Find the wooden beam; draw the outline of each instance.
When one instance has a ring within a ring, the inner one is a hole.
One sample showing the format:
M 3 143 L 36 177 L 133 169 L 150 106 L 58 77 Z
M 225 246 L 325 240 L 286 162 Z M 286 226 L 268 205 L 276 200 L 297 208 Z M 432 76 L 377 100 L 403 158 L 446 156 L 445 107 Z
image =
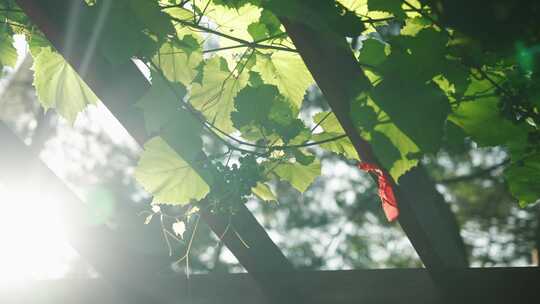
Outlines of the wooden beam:
M 149 83 L 132 61 L 122 65 L 112 66 L 102 57 L 98 51 L 100 47 L 96 40 L 92 38 L 88 28 L 78 23 L 76 18 L 70 18 L 69 13 L 78 10 L 81 15 L 87 8 L 81 0 L 53 0 L 49 1 L 27 0 L 17 0 L 18 4 L 73 67 L 80 71 L 81 64 L 85 60 L 89 61 L 88 68 L 81 75 L 100 99 L 141 146 L 149 138 L 144 128 L 144 121 L 142 113 L 133 106 L 149 90 Z M 293 267 L 249 210 L 242 204 L 236 213 L 231 216 L 218 214 L 202 210 L 201 217 L 218 236 L 223 236 L 222 240 L 227 247 L 231 251 L 246 270 L 254 273 L 255 278 L 259 272 L 272 271 L 292 271 Z M 233 232 L 224 234 L 230 222 L 242 240 Z M 261 285 L 268 289 L 273 289 L 272 284 L 261 279 Z M 107 31 L 107 27 L 101 30 Z M 79 7 L 73 9 L 74 5 Z
M 426 269 L 394 269 L 273 273 L 265 274 L 268 280 L 272 280 L 280 286 L 297 285 L 303 299 L 295 304 L 356 304 L 395 303 L 440 304 L 450 303 L 475 304 L 540 303 L 540 294 L 537 289 L 540 284 L 540 269 L 533 267 L 528 268 L 498 268 L 453 270 L 445 274 L 453 278 L 455 293 L 451 296 L 444 297 L 439 293 Z M 213 274 L 209 275 L 192 275 L 188 281 L 184 276 L 166 277 L 155 277 L 148 279 L 165 290 L 170 290 L 177 304 L 184 302 L 202 304 L 231 303 L 278 303 L 282 302 L 268 302 L 255 281 L 247 274 Z M 43 304 L 66 303 L 128 303 L 109 286 L 108 282 L 100 279 L 88 280 L 66 280 L 34 282 L 25 287 L 0 291 L 0 297 L 4 303 L 17 304 L 21 303 Z M 135 300 L 129 304 L 145 304 L 149 303 L 139 300 Z
M 333 111 L 362 159 L 368 162 L 378 163 L 376 157 L 368 143 L 361 137 L 350 116 L 350 103 L 361 92 L 368 91 L 371 86 L 344 38 L 332 33 L 321 33 L 301 23 L 282 18 L 280 18 L 288 33 Z M 399 179 L 400 184 L 394 186 L 400 209 L 399 222 L 423 262 L 434 274 L 448 268 L 463 268 L 467 266 L 467 260 L 463 242 L 459 233 L 459 229 L 451 212 L 443 198 L 436 190 L 433 184 L 422 166 L 418 166 L 408 172 Z

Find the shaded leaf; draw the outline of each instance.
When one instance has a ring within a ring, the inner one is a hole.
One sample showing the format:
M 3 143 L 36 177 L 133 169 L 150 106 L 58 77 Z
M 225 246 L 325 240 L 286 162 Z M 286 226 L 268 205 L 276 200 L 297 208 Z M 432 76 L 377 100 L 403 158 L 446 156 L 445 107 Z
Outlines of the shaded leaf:
M 362 42 L 362 47 L 359 54 L 358 61 L 362 64 L 373 66 L 377 66 L 385 60 L 387 56 L 385 52 L 385 45 L 378 40 L 372 38 L 366 40 Z
M 143 110 L 146 130 L 149 134 L 153 134 L 157 132 L 175 116 L 178 111 L 183 98 L 186 94 L 186 90 L 184 86 L 178 83 L 167 83 L 167 80 L 160 75 L 154 72 L 152 75 L 152 86 L 135 106 Z
M 537 153 L 517 162 L 512 163 L 504 172 L 505 179 L 507 180 L 510 191 L 514 197 L 518 199 L 521 207 L 524 207 L 530 204 L 537 202 L 540 198 L 540 153 Z

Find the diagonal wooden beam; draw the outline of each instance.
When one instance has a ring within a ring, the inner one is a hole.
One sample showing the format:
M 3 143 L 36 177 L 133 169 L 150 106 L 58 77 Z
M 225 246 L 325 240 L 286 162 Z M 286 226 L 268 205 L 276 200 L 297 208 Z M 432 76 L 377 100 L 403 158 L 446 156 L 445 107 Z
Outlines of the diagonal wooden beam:
M 53 0 L 49 1 L 27 0 L 17 0 L 18 4 L 57 49 L 75 69 L 79 70 L 84 59 L 89 61 L 88 67 L 81 76 L 101 100 L 141 146 L 149 138 L 144 129 L 143 114 L 133 105 L 149 90 L 149 84 L 142 74 L 132 62 L 115 66 L 108 64 L 98 51 L 88 54 L 86 50 L 100 50 L 86 28 L 69 18 L 72 6 L 76 4 L 81 11 L 87 9 L 82 0 Z M 273 289 L 272 284 L 258 273 L 270 271 L 292 271 L 293 267 L 249 210 L 242 204 L 233 216 L 216 214 L 203 209 L 200 216 L 218 236 L 223 236 L 222 241 L 244 267 L 256 279 L 260 278 L 262 286 L 266 289 Z M 241 241 L 235 233 L 225 233 L 230 222 L 242 239 Z M 72 34 L 68 36 L 73 40 L 67 41 L 68 31 Z M 65 47 L 69 41 L 70 45 Z
M 378 163 L 369 144 L 361 137 L 350 116 L 350 103 L 360 92 L 369 90 L 371 85 L 366 77 L 344 38 L 330 33 L 320 33 L 299 22 L 281 18 L 283 24 L 296 47 L 336 116 L 358 153 L 364 161 Z M 467 266 L 467 258 L 457 224 L 452 213 L 441 195 L 436 191 L 434 183 L 430 179 L 422 166 L 418 166 L 408 172 L 400 178 L 400 184 L 394 186 L 400 209 L 400 215 L 399 222 L 423 262 L 434 274 L 448 268 L 462 268 Z

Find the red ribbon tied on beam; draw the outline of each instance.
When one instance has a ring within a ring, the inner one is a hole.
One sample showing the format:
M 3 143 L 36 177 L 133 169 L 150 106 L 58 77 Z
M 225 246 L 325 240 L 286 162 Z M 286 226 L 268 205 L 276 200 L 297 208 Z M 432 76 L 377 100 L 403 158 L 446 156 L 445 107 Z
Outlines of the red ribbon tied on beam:
M 378 193 L 380 198 L 382 202 L 382 206 L 388 221 L 392 222 L 392 221 L 396 220 L 399 215 L 399 211 L 390 178 L 381 168 L 374 164 L 362 162 L 357 163 L 358 168 L 369 173 L 374 173 L 378 178 Z

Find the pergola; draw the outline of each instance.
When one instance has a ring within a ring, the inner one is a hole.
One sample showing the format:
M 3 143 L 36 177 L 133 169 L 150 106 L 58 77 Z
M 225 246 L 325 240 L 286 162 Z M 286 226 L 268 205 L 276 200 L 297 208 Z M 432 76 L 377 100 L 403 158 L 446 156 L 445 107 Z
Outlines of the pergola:
M 84 204 L 37 157 L 33 152 L 4 126 L 0 124 L 0 136 L 3 140 L 0 156 L 0 180 L 13 187 L 20 187 L 14 181 L 24 180 L 41 193 L 63 198 L 69 243 L 101 274 L 101 279 L 69 281 L 65 280 L 37 282 L 25 289 L 2 294 L 3 303 L 29 303 L 30 299 L 40 299 L 40 303 L 317 303 L 517 303 L 525 301 L 540 303 L 540 294 L 536 289 L 540 284 L 540 269 L 535 267 L 523 268 L 468 269 L 467 257 L 453 215 L 423 168 L 419 166 L 405 174 L 395 188 L 401 211 L 399 222 L 426 268 L 404 269 L 297 272 L 245 205 L 231 219 L 239 235 L 249 244 L 249 249 L 234 235 L 225 233 L 230 218 L 201 209 L 201 217 L 217 235 L 223 236 L 223 242 L 248 272 L 247 274 L 191 275 L 189 279 L 182 276 L 161 276 L 157 274 L 164 265 L 130 249 L 129 239 L 105 227 L 87 227 L 80 220 L 85 214 Z M 74 8 L 85 10 L 84 0 L 17 0 L 18 4 L 76 70 L 84 61 L 89 68 L 82 77 L 137 142 L 142 145 L 147 139 L 142 113 L 135 111 L 133 105 L 149 88 L 148 82 L 133 62 L 113 67 L 109 66 L 96 50 L 96 40 L 87 34 L 70 14 Z M 361 157 L 369 159 L 370 153 L 350 120 L 345 102 L 351 81 L 363 81 L 363 75 L 349 49 L 336 47 L 345 42 L 333 37 L 336 41 L 320 40 L 316 31 L 297 23 L 282 18 L 283 24 L 346 133 Z M 40 190 L 41 181 L 47 181 L 48 187 Z

